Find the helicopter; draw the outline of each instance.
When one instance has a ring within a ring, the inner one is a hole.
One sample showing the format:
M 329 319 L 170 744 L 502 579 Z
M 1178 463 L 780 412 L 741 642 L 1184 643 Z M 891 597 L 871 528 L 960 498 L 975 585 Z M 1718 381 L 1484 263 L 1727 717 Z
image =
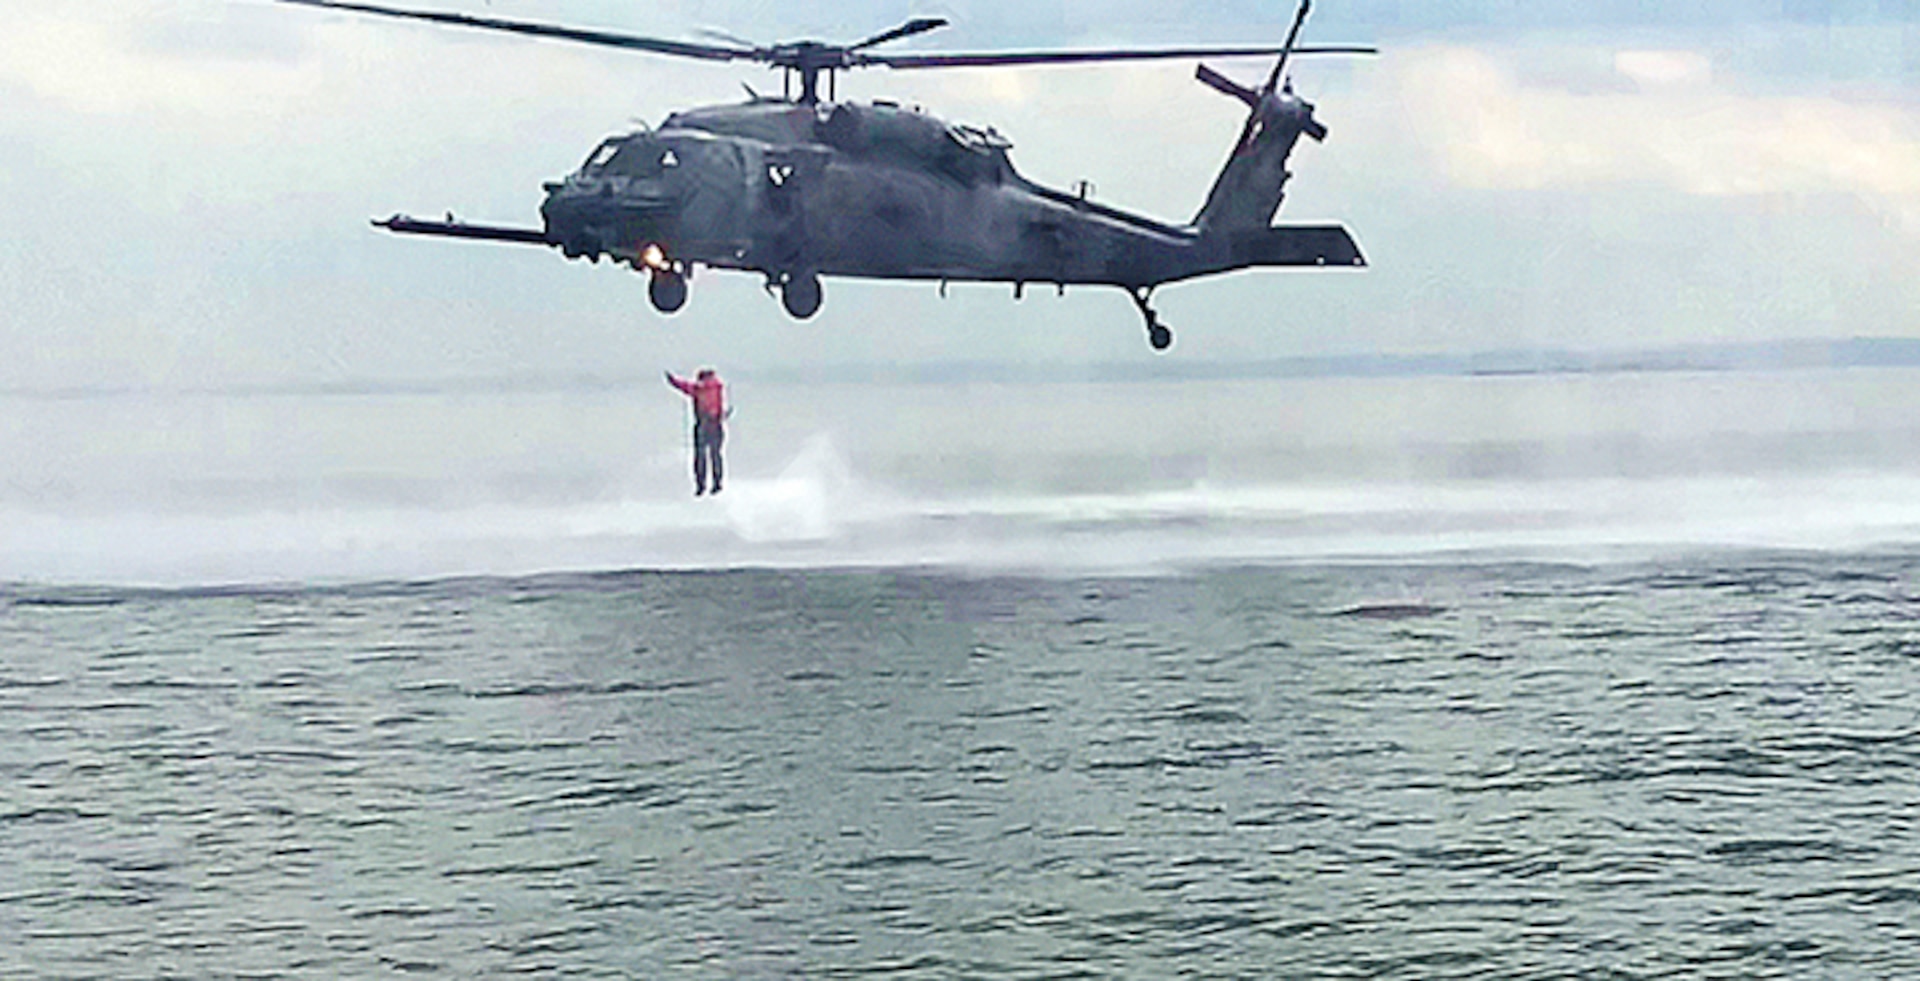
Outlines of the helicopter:
M 683 309 L 697 267 L 760 273 L 793 319 L 811 319 L 824 303 L 823 277 L 937 282 L 943 297 L 950 282 L 1010 283 L 1017 299 L 1029 285 L 1116 287 L 1128 293 L 1143 319 L 1151 348 L 1164 352 L 1174 337 L 1150 302 L 1156 288 L 1171 283 L 1255 267 L 1363 267 L 1367 260 L 1341 224 L 1272 226 L 1284 197 L 1288 159 L 1302 135 L 1321 142 L 1329 134 L 1310 104 L 1295 94 L 1286 68 L 1294 55 L 1377 54 L 1375 47 L 1299 45 L 1312 0 L 1301 0 L 1283 45 L 907 54 L 886 54 L 873 49 L 947 26 L 944 18 L 917 18 L 848 46 L 812 40 L 762 45 L 710 31 L 724 43 L 687 42 L 545 23 L 330 0 L 279 0 L 284 3 L 711 61 L 758 62 L 783 71 L 782 95 L 761 95 L 749 87 L 747 102 L 674 111 L 659 125 L 609 137 L 595 147 L 575 173 L 545 184 L 541 227 L 509 227 L 396 215 L 372 224 L 393 233 L 556 247 L 568 260 L 610 260 L 649 276 L 649 301 L 663 315 Z M 1248 87 L 1201 63 L 1197 80 L 1248 107 L 1249 115 L 1201 210 L 1186 224 L 1164 222 L 1093 201 L 1086 181 L 1069 193 L 1025 179 L 1010 162 L 1011 142 L 995 129 L 950 122 L 892 101 L 838 102 L 838 73 L 879 66 L 894 70 L 1036 65 L 1277 55 L 1263 85 Z

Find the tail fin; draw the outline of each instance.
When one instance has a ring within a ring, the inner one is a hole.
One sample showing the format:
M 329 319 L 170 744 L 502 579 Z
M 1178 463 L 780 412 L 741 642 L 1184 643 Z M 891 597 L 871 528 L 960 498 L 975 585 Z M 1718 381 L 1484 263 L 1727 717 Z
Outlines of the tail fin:
M 1294 96 L 1289 85 L 1281 87 L 1286 66 L 1310 8 L 1310 0 L 1302 1 L 1281 55 L 1262 89 L 1246 89 L 1203 64 L 1197 71 L 1199 81 L 1247 105 L 1251 111 L 1240 138 L 1193 223 L 1205 235 L 1242 232 L 1267 228 L 1284 199 L 1284 186 L 1289 177 L 1286 162 L 1301 134 L 1323 141 L 1328 131 L 1313 117 L 1313 106 Z

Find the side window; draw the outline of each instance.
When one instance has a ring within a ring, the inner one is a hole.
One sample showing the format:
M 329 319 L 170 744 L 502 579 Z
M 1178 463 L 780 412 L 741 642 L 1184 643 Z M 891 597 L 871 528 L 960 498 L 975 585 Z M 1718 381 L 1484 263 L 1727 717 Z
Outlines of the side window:
M 664 168 L 667 158 L 672 158 L 674 166 L 679 162 L 670 149 L 664 152 L 658 145 L 649 140 L 635 140 L 623 145 L 607 165 L 608 170 L 618 175 L 641 178 L 658 176 Z
M 794 152 L 785 148 L 774 148 L 766 152 L 762 158 L 766 186 L 777 191 L 789 189 L 794 184 L 800 161 Z

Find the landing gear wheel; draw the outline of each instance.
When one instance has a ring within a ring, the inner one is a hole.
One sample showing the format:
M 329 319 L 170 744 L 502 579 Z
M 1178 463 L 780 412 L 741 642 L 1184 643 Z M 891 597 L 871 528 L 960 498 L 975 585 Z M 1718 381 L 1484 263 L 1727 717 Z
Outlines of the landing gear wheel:
M 823 287 L 818 277 L 811 274 L 791 276 L 782 287 L 782 302 L 785 309 L 794 319 L 805 320 L 817 314 L 823 302 Z
M 689 289 L 685 276 L 679 273 L 668 270 L 656 270 L 651 275 L 649 286 L 649 297 L 654 307 L 663 314 L 673 314 L 684 306 L 688 298 Z
M 1149 303 L 1152 287 L 1129 287 L 1128 293 L 1142 316 L 1148 333 L 1149 344 L 1156 351 L 1165 351 L 1173 344 L 1172 332 L 1160 319 Z

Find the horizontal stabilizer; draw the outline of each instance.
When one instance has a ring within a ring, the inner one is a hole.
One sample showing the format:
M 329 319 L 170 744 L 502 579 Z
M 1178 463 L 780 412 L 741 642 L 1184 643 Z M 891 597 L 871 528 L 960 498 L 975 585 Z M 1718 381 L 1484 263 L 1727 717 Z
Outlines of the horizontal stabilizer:
M 1254 90 L 1240 85 L 1204 64 L 1197 66 L 1196 75 L 1197 79 L 1215 90 L 1238 100 L 1251 109 L 1257 107 L 1261 95 Z
M 1333 266 L 1363 267 L 1367 262 L 1348 231 L 1341 225 L 1281 226 L 1234 235 L 1233 252 L 1238 264 L 1250 266 Z
M 543 229 L 518 228 L 467 224 L 453 219 L 450 214 L 447 221 L 421 221 L 405 215 L 396 215 L 384 221 L 375 220 L 372 224 L 398 234 L 420 235 L 506 242 L 539 245 L 555 245 Z

